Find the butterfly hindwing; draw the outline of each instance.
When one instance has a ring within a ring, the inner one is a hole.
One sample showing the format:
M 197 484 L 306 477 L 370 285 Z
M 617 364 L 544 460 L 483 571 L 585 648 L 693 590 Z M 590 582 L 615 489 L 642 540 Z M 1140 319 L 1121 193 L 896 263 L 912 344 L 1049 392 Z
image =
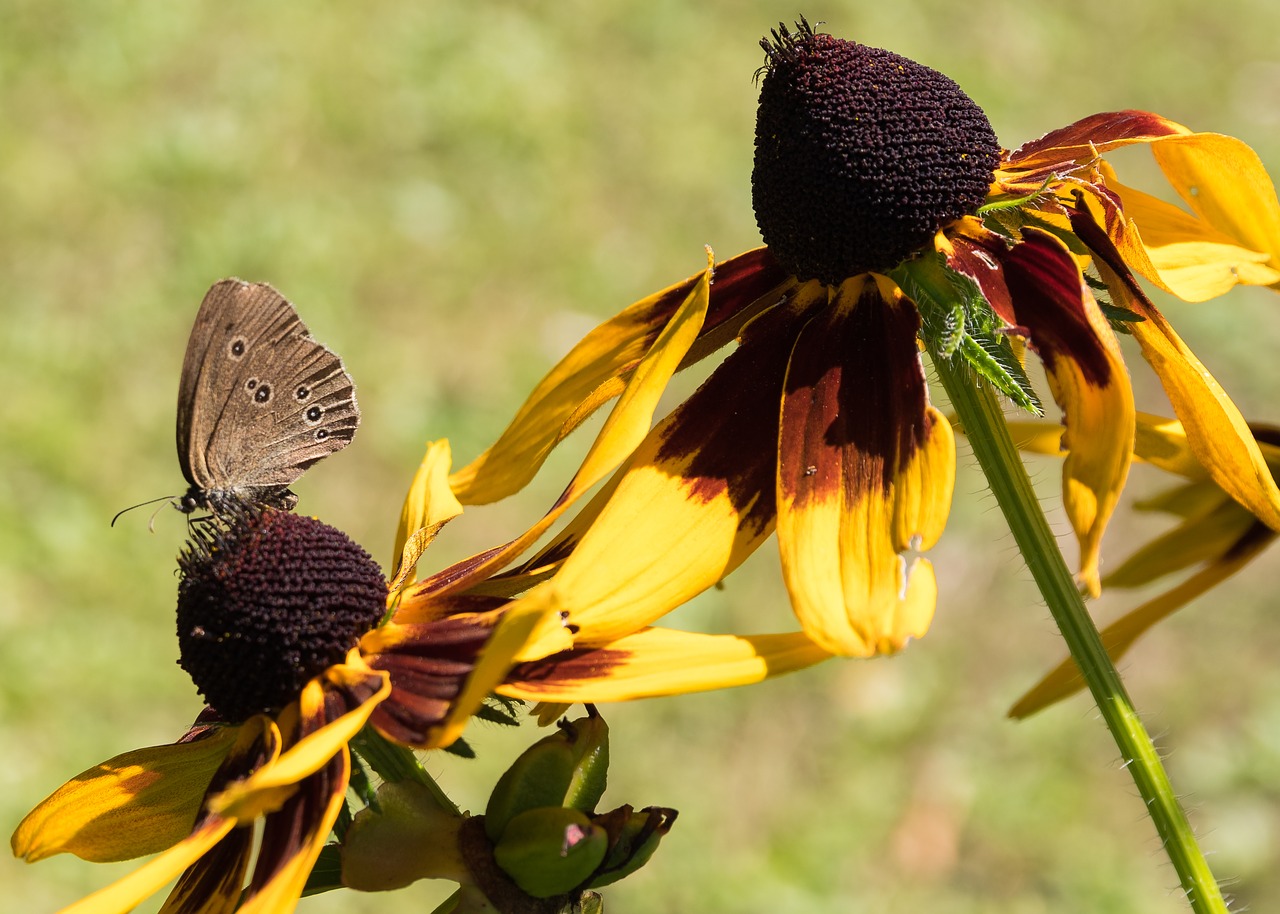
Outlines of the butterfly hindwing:
M 179 396 L 177 432 L 180 464 L 191 489 L 182 504 L 218 506 L 219 502 L 240 501 L 290 504 L 286 490 L 311 464 L 346 446 L 353 437 L 360 418 L 352 381 L 338 356 L 311 338 L 292 305 L 271 286 L 226 279 L 212 287 L 202 303 L 186 350 Z

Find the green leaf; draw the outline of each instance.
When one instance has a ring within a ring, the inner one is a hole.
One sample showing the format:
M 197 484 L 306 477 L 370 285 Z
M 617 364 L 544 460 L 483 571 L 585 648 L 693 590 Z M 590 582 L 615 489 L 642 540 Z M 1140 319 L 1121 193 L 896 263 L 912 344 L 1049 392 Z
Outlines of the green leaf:
M 322 849 L 309 875 L 302 892 L 303 897 L 319 894 L 344 887 L 341 878 L 341 846 L 336 844 L 327 844 Z
M 930 348 L 944 357 L 960 360 L 969 365 L 974 372 L 1023 409 L 1037 416 L 1043 416 L 1042 405 L 1023 369 L 1003 329 L 1004 323 L 991 307 L 974 280 L 949 268 L 941 254 L 932 254 L 909 262 L 894 270 L 891 276 L 915 303 L 922 316 L 922 334 Z

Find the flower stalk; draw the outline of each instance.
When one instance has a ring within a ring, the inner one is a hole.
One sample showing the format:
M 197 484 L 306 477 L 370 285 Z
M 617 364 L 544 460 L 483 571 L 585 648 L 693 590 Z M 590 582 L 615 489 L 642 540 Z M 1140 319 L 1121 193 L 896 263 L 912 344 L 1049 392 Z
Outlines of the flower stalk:
M 988 386 L 975 384 L 969 368 L 929 347 L 930 357 L 1021 552 L 1096 703 L 1153 820 L 1192 909 L 1199 914 L 1227 914 L 1226 905 L 1158 755 L 1104 646 L 1042 511 L 1012 439 L 996 397 Z

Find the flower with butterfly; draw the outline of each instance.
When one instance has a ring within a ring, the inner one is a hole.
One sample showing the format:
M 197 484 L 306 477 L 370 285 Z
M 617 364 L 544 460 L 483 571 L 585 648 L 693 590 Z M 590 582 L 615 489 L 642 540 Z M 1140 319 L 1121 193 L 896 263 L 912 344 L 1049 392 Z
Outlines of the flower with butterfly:
M 294 501 L 286 489 L 310 463 L 346 445 L 358 420 L 352 385 L 337 356 L 310 339 L 289 302 L 269 287 L 228 281 L 215 286 L 200 309 L 184 368 L 179 405 L 179 452 L 192 489 L 178 507 L 212 511 L 191 523 L 191 541 L 180 557 L 178 612 L 180 664 L 191 676 L 207 707 L 176 743 L 124 753 L 75 777 L 32 811 L 12 835 L 13 852 L 32 862 L 65 851 L 97 863 L 157 855 L 131 874 L 65 910 L 80 912 L 128 911 L 176 877 L 166 911 L 291 911 L 332 833 L 341 826 L 354 772 L 352 746 L 363 738 L 421 751 L 450 746 L 521 660 L 570 646 L 561 620 L 545 607 L 516 599 L 549 575 L 544 562 L 504 571 L 584 492 L 621 462 L 642 436 L 678 358 L 676 345 L 653 346 L 573 482 L 552 511 L 522 536 L 414 583 L 417 562 L 442 527 L 462 510 L 447 482 L 451 459 L 446 441 L 430 445 L 406 499 L 397 539 L 395 570 L 388 581 L 363 549 L 331 526 L 287 511 Z M 338 424 L 325 439 L 304 432 L 307 406 L 289 401 L 271 423 L 254 415 L 247 425 L 296 446 L 263 447 L 255 440 L 252 463 L 230 414 L 273 402 L 254 393 L 266 386 L 292 393 L 305 386 Z M 313 356 L 313 368 L 296 371 L 274 346 Z M 607 864 L 615 870 L 642 864 L 611 853 Z M 670 827 L 670 814 L 658 818 L 660 832 Z

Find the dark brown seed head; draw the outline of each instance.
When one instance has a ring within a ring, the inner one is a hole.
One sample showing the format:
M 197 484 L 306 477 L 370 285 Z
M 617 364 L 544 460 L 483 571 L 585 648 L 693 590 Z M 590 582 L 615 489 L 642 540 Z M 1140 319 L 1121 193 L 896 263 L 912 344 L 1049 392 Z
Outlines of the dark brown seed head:
M 180 665 L 192 678 L 206 702 L 228 721 L 241 721 L 256 713 L 277 711 L 299 695 L 305 683 L 329 666 L 341 661 L 362 635 L 376 625 L 385 611 L 387 588 L 379 567 L 366 552 L 338 530 L 312 518 L 264 508 L 230 520 L 224 525 L 201 528 L 178 560 L 181 572 L 177 611 Z
M 1001 150 L 984 112 L 948 77 L 896 54 L 816 32 L 802 19 L 793 35 L 784 25 L 762 44 L 767 54 L 757 119 L 752 199 L 762 236 L 777 258 L 801 279 L 816 278 L 833 285 L 860 272 L 889 270 L 927 244 L 941 226 L 974 211 L 985 200 Z

